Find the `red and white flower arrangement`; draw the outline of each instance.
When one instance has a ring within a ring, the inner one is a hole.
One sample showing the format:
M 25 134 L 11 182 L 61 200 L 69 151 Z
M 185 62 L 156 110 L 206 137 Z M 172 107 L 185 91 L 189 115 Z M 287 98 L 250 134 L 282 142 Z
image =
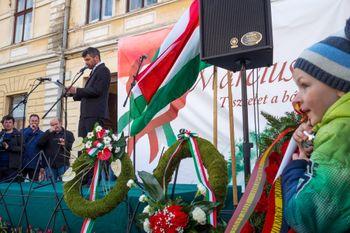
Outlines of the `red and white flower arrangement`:
M 143 182 L 142 186 L 131 179 L 127 184 L 128 187 L 138 186 L 144 190 L 144 194 L 139 197 L 139 201 L 147 204 L 143 210 L 138 216 L 139 225 L 141 226 L 146 233 L 173 233 L 196 232 L 221 232 L 209 225 L 208 216 L 219 203 L 215 203 L 203 200 L 206 193 L 206 188 L 201 184 L 196 185 L 198 189 L 194 198 L 190 204 L 179 198 L 172 200 L 167 198 L 166 193 L 153 175 L 143 171 L 142 172 L 138 172 L 139 176 Z
M 94 161 L 97 159 L 101 161 L 109 161 L 113 172 L 118 178 L 121 172 L 121 157 L 123 156 L 126 145 L 126 141 L 123 134 L 119 137 L 111 131 L 107 129 L 102 128 L 99 124 L 96 123 L 93 131 L 89 132 L 82 142 L 82 156 L 86 156 L 91 158 L 91 162 L 87 167 L 89 170 L 93 165 Z M 62 177 L 62 180 L 65 182 L 72 180 L 76 175 L 71 166 L 65 173 Z

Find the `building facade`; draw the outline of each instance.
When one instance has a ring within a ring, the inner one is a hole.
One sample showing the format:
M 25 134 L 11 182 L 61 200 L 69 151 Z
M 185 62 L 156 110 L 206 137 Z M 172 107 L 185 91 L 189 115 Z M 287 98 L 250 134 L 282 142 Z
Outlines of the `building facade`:
M 0 26 L 1 30 L 0 39 L 0 112 L 2 116 L 10 113 L 13 108 L 18 106 L 12 113 L 16 119 L 16 127 L 21 128 L 23 116 L 27 119 L 30 114 L 35 113 L 42 117 L 47 112 L 47 116 L 41 122 L 40 127 L 47 130 L 51 117 L 64 117 L 65 106 L 62 101 L 52 108 L 57 99 L 61 96 L 62 88 L 56 82 L 57 80 L 67 86 L 74 80 L 75 75 L 84 65 L 81 54 L 84 49 L 90 46 L 97 47 L 101 52 L 101 58 L 111 70 L 112 78 L 110 89 L 110 97 L 111 127 L 116 128 L 117 106 L 118 40 L 124 36 L 136 35 L 166 27 L 175 23 L 191 2 L 187 0 L 1 0 L 0 5 Z M 67 105 L 67 128 L 76 133 L 77 131 L 77 123 L 79 119 L 79 102 L 74 102 L 69 97 Z M 89 73 L 87 72 L 76 82 L 76 86 L 83 86 Z M 49 78 L 52 80 L 40 83 L 39 78 Z M 24 99 L 28 100 L 25 105 L 20 102 Z

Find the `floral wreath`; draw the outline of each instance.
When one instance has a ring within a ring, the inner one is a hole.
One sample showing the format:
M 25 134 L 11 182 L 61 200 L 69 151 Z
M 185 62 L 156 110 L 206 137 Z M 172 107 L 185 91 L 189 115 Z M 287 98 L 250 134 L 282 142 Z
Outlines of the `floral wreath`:
M 131 179 L 127 184 L 129 187 L 138 185 L 143 190 L 144 194 L 140 196 L 139 200 L 148 204 L 144 209 L 142 213 L 138 215 L 138 224 L 148 233 L 153 233 L 172 232 L 176 233 L 189 232 L 223 232 L 224 226 L 217 223 L 217 213 L 222 207 L 226 197 L 228 180 L 227 167 L 226 162 L 224 158 L 209 141 L 198 137 L 196 134 L 182 128 L 178 137 L 178 142 L 171 146 L 160 159 L 157 167 L 152 174 L 142 171 L 138 173 L 143 182 L 143 186 Z M 167 194 L 168 184 L 176 168 L 179 167 L 180 160 L 192 156 L 196 173 L 199 183 L 197 184 L 198 190 L 193 200 L 190 204 L 185 202 L 180 197 L 173 200 L 168 198 Z M 204 196 L 202 200 L 198 200 L 198 196 Z
M 73 213 L 84 218 L 95 219 L 113 210 L 119 203 L 123 201 L 129 190 L 126 184 L 127 184 L 128 180 L 134 178 L 134 173 L 132 163 L 129 157 L 125 152 L 126 142 L 123 133 L 120 138 L 119 138 L 109 130 L 104 129 L 96 123 L 94 129 L 94 130 L 88 133 L 86 138 L 83 139 L 83 144 L 82 155 L 77 158 L 69 169 L 65 173 L 62 178 L 64 185 L 64 200 Z M 101 199 L 95 200 L 95 195 L 98 179 L 99 167 L 100 161 L 109 161 L 113 172 L 117 177 L 116 185 L 112 188 L 108 194 Z M 81 184 L 84 177 L 93 167 L 94 169 L 94 177 L 90 187 L 90 201 L 86 199 L 81 195 Z M 93 185 L 95 186 L 93 191 Z
M 179 140 L 170 147 L 164 154 L 160 159 L 158 164 L 156 168 L 154 169 L 153 174 L 160 184 L 164 187 L 166 187 L 170 181 L 175 170 L 179 165 L 182 159 L 186 158 L 191 157 L 191 150 L 189 144 L 185 141 L 190 137 L 195 137 L 198 144 L 198 148 L 200 152 L 200 156 L 207 171 L 209 178 L 209 182 L 213 192 L 216 198 L 216 201 L 220 203 L 218 207 L 219 211 L 222 208 L 226 198 L 228 181 L 227 167 L 227 163 L 224 157 L 218 151 L 211 142 L 205 139 L 198 137 L 194 134 L 187 131 L 185 133 L 178 136 Z M 176 151 L 176 156 L 171 156 L 175 153 Z

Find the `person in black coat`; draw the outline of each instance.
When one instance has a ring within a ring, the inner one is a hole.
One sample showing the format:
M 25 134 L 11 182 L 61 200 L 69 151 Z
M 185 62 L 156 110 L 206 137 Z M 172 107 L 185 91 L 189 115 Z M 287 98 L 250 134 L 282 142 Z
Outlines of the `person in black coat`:
M 45 132 L 41 138 L 38 143 L 39 148 L 43 150 L 49 163 L 50 167 L 48 167 L 46 163 L 44 163 L 46 176 L 46 179 L 49 180 L 51 174 L 54 181 L 62 181 L 62 176 L 69 166 L 70 154 L 71 149 L 75 139 L 73 133 L 63 128 L 60 119 L 55 118 L 50 121 L 50 128 Z
M 77 88 L 73 86 L 69 89 L 67 89 L 67 93 L 69 96 L 73 96 L 74 101 L 81 101 L 80 112 L 81 110 L 78 131 L 78 137 L 86 137 L 87 133 L 93 130 L 92 129 L 97 121 L 102 127 L 109 118 L 108 104 L 109 88 L 111 78 L 109 69 L 105 65 L 100 59 L 100 54 L 99 50 L 95 48 L 90 47 L 83 51 L 82 56 L 84 59 L 86 66 L 90 69 L 92 69 L 88 80 L 84 88 Z
M 12 116 L 8 115 L 9 116 L 4 116 L 1 122 L 3 126 L 3 130 L 0 133 L 1 142 L 0 149 L 0 181 L 6 181 L 10 182 L 11 178 L 15 177 L 19 168 L 21 168 L 21 160 L 20 156 L 21 146 L 21 134 L 14 128 L 14 124 L 15 120 Z

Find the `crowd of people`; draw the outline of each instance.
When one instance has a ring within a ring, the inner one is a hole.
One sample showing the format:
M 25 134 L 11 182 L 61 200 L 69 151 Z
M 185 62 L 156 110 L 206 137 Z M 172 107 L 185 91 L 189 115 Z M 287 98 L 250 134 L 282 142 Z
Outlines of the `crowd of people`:
M 72 132 L 63 128 L 60 120 L 56 118 L 50 119 L 50 128 L 44 132 L 39 128 L 40 119 L 37 114 L 31 114 L 29 118 L 29 126 L 21 130 L 15 129 L 15 120 L 13 116 L 9 115 L 3 117 L 1 122 L 3 129 L 0 134 L 0 182 L 10 182 L 14 180 L 18 182 L 26 181 L 51 180 L 51 178 L 54 182 L 62 180 L 62 176 L 69 166 L 70 154 L 74 140 L 74 136 Z
M 3 129 L 0 135 L 0 182 L 10 181 L 14 179 L 18 181 L 31 180 L 37 181 L 45 179 L 57 181 L 61 180 L 62 176 L 69 166 L 70 152 L 75 139 L 72 133 L 62 127 L 62 123 L 59 119 L 55 118 L 50 121 L 50 128 L 44 133 L 39 127 L 40 117 L 36 113 L 29 116 L 29 126 L 19 131 L 14 128 L 15 119 L 9 115 L 3 117 L 2 121 Z M 83 88 L 72 86 L 66 88 L 66 94 L 75 101 L 80 101 L 80 114 L 78 132 L 78 137 L 86 137 L 87 133 L 91 131 L 96 122 L 103 126 L 109 117 L 108 104 L 108 91 L 111 78 L 110 71 L 101 60 L 100 52 L 97 48 L 89 47 L 82 52 L 82 57 L 86 67 L 79 72 L 83 72 L 87 68 L 91 70 L 89 77 Z M 92 173 L 87 174 L 87 184 L 91 181 Z

